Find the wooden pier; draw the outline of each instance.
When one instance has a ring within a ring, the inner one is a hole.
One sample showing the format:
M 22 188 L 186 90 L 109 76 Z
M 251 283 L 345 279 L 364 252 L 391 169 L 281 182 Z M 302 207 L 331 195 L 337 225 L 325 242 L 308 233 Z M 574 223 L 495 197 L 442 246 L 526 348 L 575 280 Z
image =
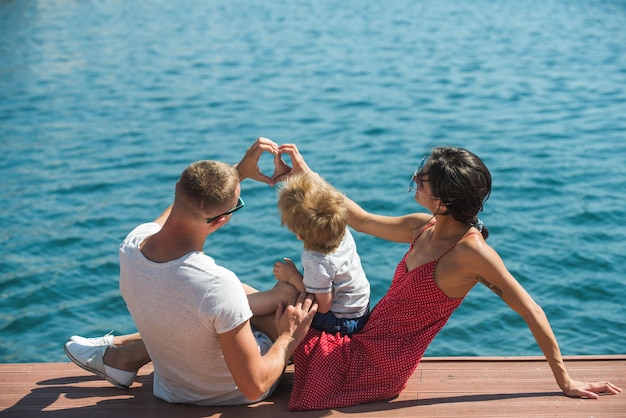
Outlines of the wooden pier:
M 556 385 L 548 365 L 542 357 L 450 357 L 446 358 L 425 358 L 413 375 L 403 393 L 395 400 L 332 410 L 288 412 L 287 403 L 293 380 L 293 366 L 289 366 L 276 391 L 268 400 L 251 406 L 235 407 L 205 407 L 169 404 L 152 396 L 152 366 L 148 365 L 141 370 L 134 384 L 127 390 L 116 389 L 107 382 L 83 370 L 71 363 L 44 363 L 0 364 L 0 417 L 87 417 L 171 417 L 194 418 L 211 417 L 232 418 L 293 417 L 298 418 L 348 416 L 353 417 L 544 417 L 626 417 L 626 393 L 602 396 L 597 400 L 570 398 L 564 396 Z M 626 355 L 578 356 L 565 358 L 566 365 L 571 376 L 578 380 L 608 380 L 626 390 Z

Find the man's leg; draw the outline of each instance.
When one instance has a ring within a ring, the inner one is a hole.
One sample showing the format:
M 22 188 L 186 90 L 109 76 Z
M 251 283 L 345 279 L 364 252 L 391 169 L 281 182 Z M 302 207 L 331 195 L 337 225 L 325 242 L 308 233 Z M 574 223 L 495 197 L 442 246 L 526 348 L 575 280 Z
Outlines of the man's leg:
M 242 284 L 247 295 L 249 304 L 254 316 L 261 316 L 270 314 L 274 314 L 280 303 L 284 306 L 295 304 L 299 293 L 294 286 L 291 285 L 284 282 L 277 282 L 273 288 L 267 291 L 259 291 L 246 284 Z
M 138 332 L 136 333 L 117 336 L 112 335 L 112 331 L 102 337 L 88 338 L 76 335 L 70 336 L 70 341 L 78 343 L 85 346 L 100 346 L 104 345 L 109 346 L 119 346 L 139 341 L 141 340 L 141 336 Z
M 118 369 L 126 371 L 137 372 L 143 366 L 151 361 L 144 343 L 138 333 L 135 334 L 138 338 L 127 338 L 130 336 L 119 336 L 119 342 L 117 337 L 114 338 L 115 346 L 109 347 L 106 350 L 103 357 L 103 361 L 105 365 Z
M 65 351 L 67 355 L 76 365 L 97 375 L 107 380 L 118 388 L 128 388 L 133 382 L 137 372 L 142 366 L 151 361 L 140 335 L 136 333 L 115 337 L 109 339 L 104 337 L 91 339 L 74 336 L 65 344 Z
M 137 331 L 136 333 L 117 336 L 114 336 L 113 341 L 114 345 L 118 347 L 121 346 L 142 341 L 141 335 Z
M 278 337 L 275 322 L 275 313 L 280 303 L 283 307 L 295 304 L 299 293 L 293 286 L 284 282 L 279 282 L 270 290 L 261 292 L 248 285 L 242 283 L 245 291 L 248 297 L 249 304 L 253 313 L 253 317 L 250 322 L 254 328 L 264 333 L 273 340 Z

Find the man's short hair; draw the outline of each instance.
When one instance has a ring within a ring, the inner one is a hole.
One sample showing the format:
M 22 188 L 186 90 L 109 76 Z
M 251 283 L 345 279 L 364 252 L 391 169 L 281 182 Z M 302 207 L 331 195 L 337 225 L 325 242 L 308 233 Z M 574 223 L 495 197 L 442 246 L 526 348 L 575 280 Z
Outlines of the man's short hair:
M 182 173 L 176 188 L 176 203 L 193 215 L 199 217 L 207 217 L 223 210 L 227 203 L 233 200 L 239 180 L 238 174 L 234 166 L 218 161 L 205 160 L 192 163 Z

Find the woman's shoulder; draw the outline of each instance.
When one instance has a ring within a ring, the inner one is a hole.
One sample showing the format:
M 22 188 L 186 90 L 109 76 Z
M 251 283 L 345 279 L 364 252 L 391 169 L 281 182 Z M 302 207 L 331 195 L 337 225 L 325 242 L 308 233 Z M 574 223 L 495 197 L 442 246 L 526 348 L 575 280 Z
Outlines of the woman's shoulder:
M 482 271 L 487 267 L 502 266 L 503 263 L 497 251 L 489 245 L 478 231 L 474 233 L 469 233 L 462 238 L 458 243 L 454 252 L 458 264 L 464 266 L 464 270 L 470 270 L 474 272 L 478 272 Z
M 476 283 L 478 278 L 492 275 L 487 273 L 495 270 L 492 269 L 501 262 L 498 255 L 486 242 L 480 233 L 463 236 L 453 249 L 438 263 L 439 274 L 438 284 L 448 296 L 456 298 L 463 297 Z
M 478 256 L 493 252 L 493 248 L 489 245 L 483 237 L 482 234 L 473 228 L 471 228 L 465 235 L 461 237 L 457 244 L 457 248 L 461 251 L 458 252 L 467 253 L 473 256 Z

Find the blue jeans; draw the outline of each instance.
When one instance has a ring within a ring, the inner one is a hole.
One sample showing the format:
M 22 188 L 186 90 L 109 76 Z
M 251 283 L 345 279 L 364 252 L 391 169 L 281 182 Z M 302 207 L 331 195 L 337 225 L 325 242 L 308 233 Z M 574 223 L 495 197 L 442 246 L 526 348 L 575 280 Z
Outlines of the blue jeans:
M 370 314 L 368 313 L 361 317 L 357 318 L 338 318 L 330 311 L 324 314 L 316 313 L 311 325 L 314 328 L 333 334 L 339 332 L 343 335 L 351 335 L 360 331 L 365 324 Z

